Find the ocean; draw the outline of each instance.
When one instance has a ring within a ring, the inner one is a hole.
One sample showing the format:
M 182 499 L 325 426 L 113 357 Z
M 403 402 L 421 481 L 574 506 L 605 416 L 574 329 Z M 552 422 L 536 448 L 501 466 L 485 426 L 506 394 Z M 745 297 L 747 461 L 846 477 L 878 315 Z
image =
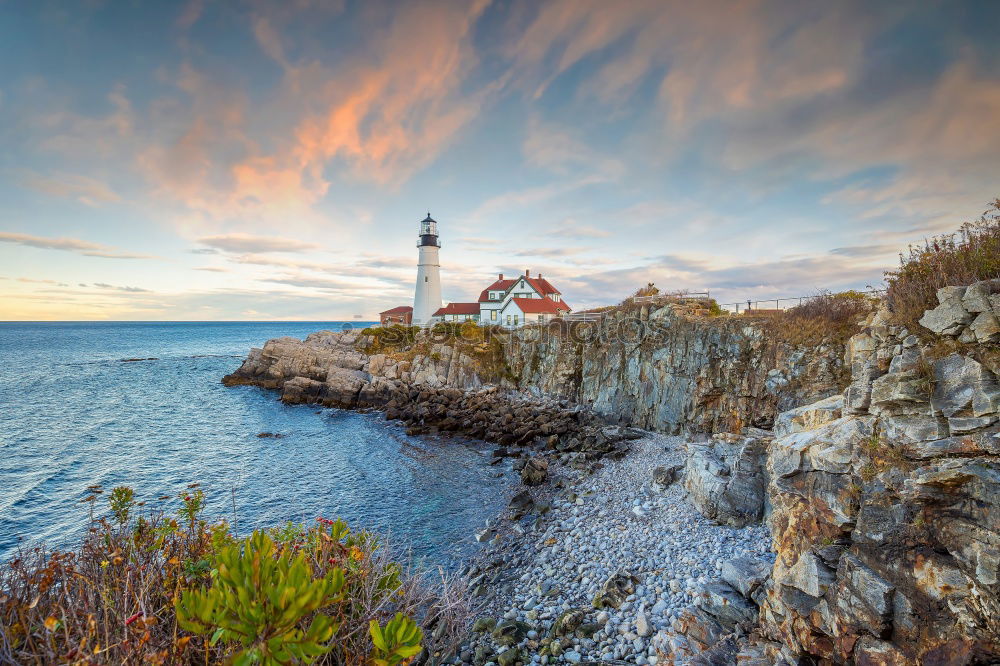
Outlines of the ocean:
M 380 414 L 280 404 L 277 393 L 253 387 L 223 387 L 220 378 L 238 367 L 249 349 L 279 335 L 301 338 L 317 330 L 340 330 L 345 322 L 170 322 L 58 322 L 50 323 L 0 323 L 0 562 L 15 556 L 19 547 L 43 543 L 56 548 L 72 547 L 87 528 L 87 486 L 129 485 L 149 508 L 176 511 L 179 500 L 156 500 L 162 494 L 175 497 L 191 483 L 200 483 L 208 498 L 207 517 L 230 520 L 239 534 L 291 520 L 310 523 L 318 517 L 343 517 L 353 526 L 380 530 L 425 564 L 452 566 L 476 547 L 472 534 L 495 512 L 512 484 L 509 468 L 491 466 L 488 444 L 460 439 L 411 437 Z M 282 437 L 257 437 L 270 432 Z

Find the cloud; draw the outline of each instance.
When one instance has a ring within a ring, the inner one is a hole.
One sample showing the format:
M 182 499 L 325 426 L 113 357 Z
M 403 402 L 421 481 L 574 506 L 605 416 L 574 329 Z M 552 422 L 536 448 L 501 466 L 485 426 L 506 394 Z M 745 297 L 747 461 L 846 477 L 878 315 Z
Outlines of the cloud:
M 76 174 L 57 173 L 47 177 L 25 169 L 21 174 L 20 182 L 23 186 L 48 195 L 74 199 L 86 205 L 95 207 L 105 203 L 112 203 L 120 201 L 121 197 L 106 184 L 94 178 Z
M 55 280 L 49 279 L 41 279 L 22 277 L 18 277 L 17 281 L 22 283 L 41 284 L 45 284 L 66 287 L 64 286 L 68 286 L 67 283 L 61 282 Z
M 320 247 L 314 243 L 310 243 L 281 237 L 258 236 L 242 233 L 233 233 L 199 238 L 198 242 L 215 249 L 230 252 L 248 252 L 252 253 L 287 252 L 315 249 Z
M 261 256 L 256 254 L 249 254 L 231 258 L 234 263 L 268 266 L 273 266 L 318 271 L 336 271 L 337 267 L 332 264 L 276 257 Z
M 562 247 L 550 248 L 538 247 L 540 248 L 526 248 L 515 252 L 515 256 L 534 257 L 546 257 L 553 258 L 573 256 L 588 251 L 586 248 Z
M 458 242 L 467 247 L 474 249 L 491 250 L 500 244 L 499 239 L 493 238 L 471 237 L 463 237 L 458 239 Z
M 582 238 L 605 238 L 611 236 L 611 232 L 607 230 L 598 228 L 594 226 L 579 223 L 572 219 L 566 219 L 547 232 L 553 236 L 573 239 Z
M 156 258 L 150 255 L 120 252 L 108 246 L 71 238 L 48 238 L 19 233 L 7 232 L 0 232 L 0 242 L 10 243 L 43 249 L 58 250 L 75 252 L 85 256 L 121 259 L 143 259 Z
M 831 254 L 843 256 L 851 258 L 861 258 L 884 257 L 896 254 L 900 251 L 900 247 L 895 244 L 876 244 L 874 245 L 850 246 L 835 248 L 830 250 Z
M 196 267 L 195 270 L 209 272 L 226 273 L 231 272 L 230 269 L 225 268 L 221 267 L 216 267 L 209 266 L 205 267 Z
M 91 286 L 103 289 L 131 293 L 151 293 L 151 290 L 130 286 L 120 286 L 99 282 L 94 284 Z
M 546 125 L 534 118 L 529 124 L 527 135 L 522 148 L 526 160 L 529 164 L 540 167 L 553 173 L 564 175 L 575 173 L 589 173 L 596 179 L 618 180 L 625 174 L 625 167 L 619 159 L 595 150 L 560 126 Z
M 183 8 L 176 21 L 177 26 L 183 29 L 187 29 L 193 26 L 200 18 L 204 10 L 204 0 L 187 0 Z
M 111 111 L 102 115 L 84 115 L 61 109 L 45 113 L 31 113 L 25 120 L 30 127 L 41 134 L 35 145 L 40 151 L 55 153 L 67 158 L 88 160 L 98 157 L 108 158 L 120 156 L 122 149 L 131 149 L 135 137 L 136 115 L 124 85 L 118 84 L 105 96 Z M 56 106 L 66 106 L 65 100 L 60 100 L 61 104 Z
M 154 109 L 157 133 L 139 155 L 139 163 L 160 196 L 203 216 L 208 222 L 235 219 L 256 221 L 318 218 L 311 208 L 327 195 L 333 176 L 395 188 L 433 161 L 477 115 L 485 99 L 503 86 L 497 83 L 468 80 L 479 59 L 472 45 L 473 28 L 488 2 L 482 0 L 467 3 L 426 3 L 402 6 L 391 12 L 360 11 L 350 18 L 367 38 L 341 57 L 329 58 L 327 39 L 312 40 L 309 36 L 319 30 L 325 36 L 330 8 L 258 6 L 251 21 L 253 36 L 260 49 L 284 69 L 278 86 L 269 90 L 263 103 L 249 102 L 247 92 L 188 62 L 171 76 L 179 95 L 161 100 Z

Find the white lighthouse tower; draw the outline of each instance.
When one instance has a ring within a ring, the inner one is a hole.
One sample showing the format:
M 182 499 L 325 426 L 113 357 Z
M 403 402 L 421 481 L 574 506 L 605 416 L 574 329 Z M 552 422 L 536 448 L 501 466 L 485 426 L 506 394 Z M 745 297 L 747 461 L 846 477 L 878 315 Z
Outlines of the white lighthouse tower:
M 427 217 L 421 221 L 419 239 L 417 243 L 419 254 L 417 275 L 415 288 L 412 321 L 413 325 L 420 326 L 429 326 L 433 313 L 442 307 L 440 275 L 440 261 L 439 256 L 440 242 L 438 236 L 436 221 L 432 219 L 428 211 Z

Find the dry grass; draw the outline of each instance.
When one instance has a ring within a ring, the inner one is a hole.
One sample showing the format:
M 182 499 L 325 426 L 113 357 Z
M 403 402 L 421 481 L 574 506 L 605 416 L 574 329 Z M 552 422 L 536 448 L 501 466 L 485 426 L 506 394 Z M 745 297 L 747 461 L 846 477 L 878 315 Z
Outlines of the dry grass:
M 895 323 L 908 327 L 912 332 L 921 330 L 917 322 L 926 310 L 939 305 L 935 294 L 940 287 L 967 285 L 978 281 L 1000 277 L 1000 199 L 995 199 L 978 220 L 963 224 L 956 233 L 928 239 L 922 245 L 909 247 L 906 254 L 900 254 L 900 268 L 885 273 L 888 286 L 887 301 Z
M 0 664 L 78 663 L 83 664 L 211 664 L 229 662 L 238 647 L 221 640 L 212 646 L 204 637 L 181 630 L 174 605 L 182 592 L 212 585 L 217 552 L 236 543 L 226 522 L 208 523 L 199 517 L 204 496 L 193 488 L 180 498 L 181 507 L 175 516 L 157 510 L 134 515 L 142 506 L 117 488 L 111 495 L 119 500 L 109 516 L 95 520 L 78 548 L 71 552 L 50 551 L 42 547 L 31 548 L 0 567 Z M 424 656 L 450 654 L 459 644 L 472 613 L 463 582 L 444 576 L 406 570 L 399 565 L 386 541 L 366 531 L 332 539 L 334 521 L 320 520 L 313 526 L 290 524 L 269 531 L 280 552 L 303 555 L 318 580 L 335 566 L 345 570 L 346 598 L 319 610 L 341 623 L 329 643 L 333 648 L 315 663 L 327 664 L 360 664 L 368 662 L 373 649 L 368 631 L 371 618 L 383 623 L 397 611 L 413 617 L 424 628 Z M 88 498 L 92 509 L 102 493 L 96 486 Z
M 365 353 L 372 354 L 383 353 L 387 354 L 396 353 L 407 349 L 413 345 L 421 328 L 413 326 L 396 325 L 366 328 L 361 331 L 362 335 L 370 337 L 370 341 L 362 349 Z
M 802 346 L 814 346 L 826 343 L 842 344 L 860 330 L 860 321 L 877 307 L 877 299 L 855 290 L 837 293 L 821 292 L 800 305 L 783 311 L 771 312 L 761 319 L 763 325 L 772 333 L 785 342 Z

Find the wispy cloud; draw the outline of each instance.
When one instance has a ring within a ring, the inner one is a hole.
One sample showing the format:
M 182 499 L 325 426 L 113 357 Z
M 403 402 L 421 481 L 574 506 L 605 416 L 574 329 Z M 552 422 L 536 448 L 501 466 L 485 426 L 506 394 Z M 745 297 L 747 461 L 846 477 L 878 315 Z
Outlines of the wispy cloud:
M 25 187 L 52 196 L 74 199 L 86 205 L 95 207 L 103 204 L 117 202 L 122 199 L 109 185 L 95 178 L 77 174 L 55 173 L 49 176 L 44 176 L 29 170 L 25 170 L 20 173 L 19 182 Z
M 152 290 L 131 286 L 121 286 L 98 282 L 92 284 L 92 286 L 101 289 L 131 293 L 150 293 Z
M 243 233 L 233 233 L 221 235 L 209 236 L 199 238 L 197 242 L 218 250 L 233 252 L 265 253 L 272 252 L 287 252 L 316 249 L 320 246 L 316 244 L 287 238 L 267 236 L 259 236 Z
M 108 246 L 72 238 L 61 237 L 57 238 L 40 237 L 27 234 L 8 232 L 0 232 L 0 242 L 15 244 L 43 249 L 67 251 L 74 252 L 85 256 L 120 259 L 143 259 L 156 258 L 150 255 L 121 252 Z
M 547 234 L 558 237 L 574 239 L 585 238 L 606 238 L 612 235 L 608 229 L 602 229 L 591 225 L 581 224 L 572 219 L 567 219 L 559 223 L 549 230 Z

